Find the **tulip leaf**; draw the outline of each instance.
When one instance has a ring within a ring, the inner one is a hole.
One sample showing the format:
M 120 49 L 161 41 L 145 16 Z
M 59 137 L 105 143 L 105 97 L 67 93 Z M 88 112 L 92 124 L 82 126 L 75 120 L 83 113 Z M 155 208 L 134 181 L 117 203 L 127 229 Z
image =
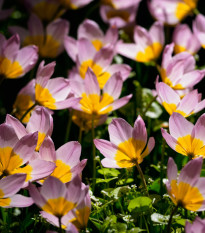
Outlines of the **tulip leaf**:
M 141 196 L 143 197 L 138 197 L 130 201 L 129 206 L 128 204 L 128 209 L 131 213 L 134 209 L 135 212 L 143 212 L 148 210 L 149 209 L 150 209 L 152 202 L 152 201 L 149 197 L 145 197 Z

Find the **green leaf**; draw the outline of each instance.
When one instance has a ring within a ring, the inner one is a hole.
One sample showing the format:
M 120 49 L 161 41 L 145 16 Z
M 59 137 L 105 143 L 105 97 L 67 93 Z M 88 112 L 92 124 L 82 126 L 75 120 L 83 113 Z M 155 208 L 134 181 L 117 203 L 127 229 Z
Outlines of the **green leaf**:
M 118 180 L 116 184 L 119 185 L 128 184 L 134 182 L 134 179 L 133 178 L 130 178 L 126 179 L 120 179 L 119 182 Z
M 149 191 L 150 190 L 154 191 L 158 193 L 160 192 L 160 178 L 156 179 L 149 187 Z
M 98 169 L 98 173 L 102 175 L 108 176 L 111 177 L 109 176 L 114 177 L 119 177 L 117 176 L 121 173 L 116 169 L 112 168 L 101 168 L 103 169 Z
M 151 208 L 152 200 L 148 197 L 138 197 L 130 201 L 129 206 L 128 204 L 128 209 L 131 213 L 134 209 L 135 211 L 136 212 L 142 212 L 147 210 Z
M 152 221 L 161 225 L 164 225 L 168 223 L 170 216 L 168 215 L 163 215 L 158 213 L 154 213 L 151 215 L 151 219 Z
M 185 226 L 185 224 L 187 220 L 185 219 L 177 219 L 175 220 L 177 224 L 178 223 L 180 225 Z
M 117 177 L 113 177 L 115 178 L 104 179 L 98 178 L 96 180 L 96 184 L 101 183 L 107 183 L 113 180 L 117 179 Z
M 126 233 L 137 233 L 142 232 L 147 230 L 143 229 L 142 229 L 138 227 L 137 228 L 133 228 Z

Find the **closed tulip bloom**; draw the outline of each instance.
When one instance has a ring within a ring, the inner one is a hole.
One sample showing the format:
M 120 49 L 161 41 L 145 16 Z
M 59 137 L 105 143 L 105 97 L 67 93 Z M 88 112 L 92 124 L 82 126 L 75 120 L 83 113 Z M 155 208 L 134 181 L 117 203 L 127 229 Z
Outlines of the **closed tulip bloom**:
M 79 177 L 75 177 L 72 181 L 66 184 L 63 183 L 58 179 L 52 176 L 51 176 L 46 179 L 46 180 L 42 186 L 40 190 L 40 191 L 32 184 L 29 185 L 29 191 L 30 195 L 33 199 L 36 205 L 44 211 L 59 218 L 61 218 L 78 205 L 85 197 L 88 191 L 88 187 L 87 187 L 83 190 L 82 191 L 81 185 L 81 181 Z
M 200 218 L 197 216 L 193 222 L 193 223 L 188 222 L 190 221 L 186 221 L 185 228 L 185 233 L 204 233 L 205 231 L 205 220 Z
M 6 208 L 13 207 L 25 207 L 29 206 L 33 204 L 33 202 L 32 198 L 23 196 L 24 195 L 16 194 L 23 186 L 26 179 L 26 174 L 13 174 L 15 175 L 10 175 L 0 180 L 0 207 Z
M 117 47 L 117 52 L 124 56 L 136 61 L 141 62 L 148 62 L 156 60 L 159 56 L 162 50 L 164 43 L 164 33 L 162 24 L 159 22 L 155 22 L 152 26 L 149 31 L 148 31 L 144 28 L 140 26 L 136 26 L 134 30 L 134 42 L 136 43 L 120 43 Z
M 199 13 L 196 17 L 196 18 L 193 22 L 193 30 L 195 35 L 198 39 L 202 47 L 205 49 L 205 25 L 204 27 L 205 23 L 205 19 L 204 15 L 200 14 Z
M 178 177 L 177 172 L 177 167 L 173 159 L 170 157 L 168 162 L 167 169 L 168 182 L 166 184 L 167 190 L 170 197 L 173 202 L 176 206 L 181 206 L 186 209 L 188 210 L 195 211 L 203 211 L 205 208 L 205 180 L 204 178 L 200 178 L 201 168 L 202 168 L 203 158 L 197 158 L 188 162 L 181 171 Z
M 176 26 L 173 35 L 173 39 L 171 40 L 175 43 L 174 50 L 175 53 L 180 53 L 185 51 L 188 52 L 193 55 L 197 53 L 201 47 L 200 43 L 195 34 L 194 35 L 188 25 L 184 24 L 182 24 Z
M 124 119 L 118 118 L 114 119 L 109 126 L 108 129 L 110 137 L 110 141 L 105 140 L 101 139 L 94 139 L 94 143 L 97 148 L 105 157 L 102 161 L 102 165 L 105 167 L 114 168 L 127 168 L 135 166 L 136 164 L 140 164 L 143 160 L 152 150 L 155 144 L 154 138 L 152 137 L 147 141 L 147 133 L 144 121 L 139 115 L 136 120 L 133 129 Z
M 169 25 L 175 25 L 181 21 L 194 10 L 197 6 L 197 4 L 198 0 L 153 0 L 149 0 L 148 2 L 148 6 L 151 14 L 155 19 Z
M 32 45 L 24 47 L 20 49 L 20 40 L 18 35 L 16 34 L 11 37 L 7 40 L 6 39 L 1 33 L 0 36 L 0 67 L 0 80 L 7 78 L 12 79 L 19 78 L 23 76 L 34 67 L 38 59 L 38 51 L 37 47 Z
M 160 70 L 160 74 L 163 82 L 170 86 L 172 88 L 176 90 L 182 90 L 187 88 L 191 88 L 199 82 L 201 81 L 204 76 L 204 70 L 195 70 L 195 60 L 193 56 L 189 53 L 187 52 L 183 52 L 173 56 L 172 55 L 174 48 L 174 43 L 167 45 L 166 46 L 163 53 L 162 62 Z
M 13 33 L 18 33 L 20 37 L 21 41 L 21 42 L 24 46 L 27 45 L 33 44 L 37 46 L 39 51 L 39 55 L 44 58 L 54 58 L 58 56 L 59 54 L 63 52 L 64 48 L 64 36 L 68 34 L 69 30 L 69 22 L 63 19 L 58 19 L 54 21 L 53 21 L 47 25 L 46 29 L 44 29 L 43 24 L 39 18 L 36 15 L 32 14 L 29 19 L 28 24 L 28 30 L 18 26 L 13 26 L 8 29 Z
M 177 112 L 186 117 L 198 112 L 205 108 L 205 100 L 201 101 L 202 95 L 198 93 L 198 90 L 194 90 L 185 95 L 181 100 L 180 95 L 181 94 L 179 94 L 169 86 L 162 82 L 160 82 L 156 84 L 156 90 L 158 97 L 159 102 L 161 103 L 167 112 L 171 115 L 175 112 Z
M 177 113 L 173 113 L 169 120 L 169 128 L 170 134 L 168 134 L 164 129 L 160 129 L 162 130 L 162 135 L 166 141 L 169 146 L 174 150 L 183 155 L 187 156 L 191 159 L 193 159 L 201 156 L 205 158 L 205 138 L 204 134 L 205 126 L 205 114 L 201 115 L 197 121 L 195 125 L 194 125 L 182 116 L 181 114 Z

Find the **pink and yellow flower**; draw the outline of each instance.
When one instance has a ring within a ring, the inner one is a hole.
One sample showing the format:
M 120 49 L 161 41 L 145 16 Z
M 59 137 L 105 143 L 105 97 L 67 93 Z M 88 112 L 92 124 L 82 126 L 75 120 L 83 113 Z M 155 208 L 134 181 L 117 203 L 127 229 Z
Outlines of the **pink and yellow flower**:
M 163 22 L 165 24 L 171 25 L 175 25 L 181 21 L 194 10 L 197 6 L 197 4 L 198 0 L 149 0 L 148 3 L 149 10 L 153 17 L 159 21 Z
M 79 142 L 73 141 L 67 143 L 62 146 L 56 151 L 54 145 L 53 141 L 49 138 L 46 138 L 41 147 L 39 153 L 42 160 L 54 162 L 56 166 L 54 170 L 51 174 L 50 176 L 52 176 L 58 178 L 61 182 L 65 183 L 69 182 L 75 178 L 78 174 L 80 176 L 86 164 L 87 160 L 85 159 L 81 161 L 79 160 L 81 153 L 81 146 Z M 42 183 L 46 180 L 42 180 L 40 182 Z
M 88 190 L 88 187 L 82 189 L 81 185 L 81 181 L 79 177 L 77 176 L 70 182 L 66 184 L 63 183 L 58 179 L 52 176 L 51 176 L 46 179 L 46 180 L 42 186 L 40 190 L 39 190 L 32 184 L 29 185 L 29 192 L 34 201 L 37 206 L 49 214 L 56 216 L 57 218 L 61 218 L 67 214 L 67 213 L 73 209 L 84 199 L 87 194 Z
M 76 67 L 70 72 L 69 77 L 71 79 L 78 79 L 80 80 L 85 79 L 86 73 L 89 67 L 93 72 L 94 72 L 96 76 L 101 89 L 103 89 L 103 88 L 112 75 L 117 72 L 120 72 L 123 80 L 124 82 L 128 77 L 129 75 L 131 70 L 130 66 L 123 64 L 111 64 L 114 54 L 115 54 L 114 47 L 112 44 L 107 45 L 97 52 L 90 41 L 86 39 L 79 39 L 77 42 L 77 48 L 73 54 L 73 50 L 69 47 L 73 47 L 72 46 L 65 43 L 66 51 L 67 49 L 68 54 L 72 54 L 71 56 L 77 64 L 77 67 Z M 75 57 L 74 54 L 78 54 Z
M 42 20 L 48 21 L 49 22 L 61 16 L 65 11 L 66 10 L 62 8 L 60 2 L 55 0 L 31 0 L 33 1 L 28 0 L 24 0 L 24 3 L 27 9 L 35 14 Z
M 129 1 L 131 0 L 123 1 L 114 1 L 106 0 L 102 2 L 106 4 L 103 4 L 100 8 L 100 14 L 102 19 L 105 23 L 109 23 L 110 25 L 115 26 L 118 28 L 122 28 L 132 24 L 134 24 L 139 4 L 141 0 L 135 0 Z
M 188 25 L 184 24 L 181 24 L 176 26 L 173 35 L 173 39 L 171 40 L 175 43 L 174 50 L 175 53 L 180 53 L 185 51 L 188 52 L 193 55 L 197 53 L 201 47 L 200 43 L 195 34 L 194 35 Z
M 26 174 L 13 174 L 15 175 L 10 175 L 0 180 L 0 207 L 6 208 L 13 207 L 27 207 L 33 204 L 33 202 L 32 198 L 23 196 L 24 195 L 16 194 L 23 186 L 26 179 Z
M 205 23 L 205 16 L 201 14 L 199 14 L 195 17 L 197 18 L 193 21 L 193 30 L 195 35 L 198 39 L 202 47 L 205 49 L 205 25 L 204 27 Z
M 0 125 L 0 135 L 1 133 L 0 142 L 0 176 L 4 177 L 13 174 L 22 173 L 26 174 L 25 186 L 28 181 L 32 181 L 36 180 L 41 179 L 51 174 L 54 169 L 55 165 L 53 163 L 41 160 L 30 161 L 32 157 L 36 147 L 37 143 L 37 132 L 28 134 L 24 136 L 19 140 L 12 126 L 5 123 Z
M 73 97 L 70 87 L 70 83 L 68 79 L 62 78 L 61 77 L 50 79 L 54 71 L 55 63 L 56 62 L 48 63 L 50 64 L 44 66 L 44 61 L 42 61 L 39 66 L 36 77 L 35 90 L 35 100 L 36 104 L 43 106 L 52 110 L 61 109 L 63 109 L 71 107 L 79 102 L 80 98 Z
M 115 73 L 109 80 L 106 84 L 103 89 L 103 95 L 101 92 L 97 78 L 93 72 L 88 68 L 84 82 L 71 81 L 71 86 L 73 91 L 77 97 L 82 97 L 79 103 L 73 106 L 72 108 L 79 111 L 89 114 L 91 119 L 101 115 L 105 115 L 112 111 L 113 111 L 125 105 L 130 99 L 133 95 L 129 95 L 122 98 L 118 99 L 120 95 L 122 88 L 123 82 L 120 73 Z
M 62 19 L 58 19 L 54 21 L 53 21 L 47 25 L 46 30 L 44 30 L 43 24 L 39 18 L 36 15 L 32 14 L 29 19 L 28 24 L 28 30 L 18 26 L 13 26 L 9 28 L 12 33 L 16 33 L 20 34 L 21 42 L 24 46 L 27 45 L 33 44 L 37 46 L 39 50 L 39 55 L 42 57 L 54 58 L 58 56 L 59 54 L 63 52 L 64 48 L 64 36 L 68 34 L 69 30 L 69 22 L 66 20 Z
M 162 135 L 166 141 L 167 143 L 172 149 L 181 154 L 187 156 L 191 159 L 193 159 L 201 156 L 205 159 L 205 138 L 204 134 L 205 126 L 205 114 L 201 115 L 199 119 L 197 121 L 195 125 L 194 125 L 183 117 L 181 114 L 177 113 L 173 113 L 169 120 L 169 128 L 170 134 L 169 134 L 163 129 L 161 129 L 162 133 Z
M 69 9 L 75 10 L 81 8 L 85 6 L 94 0 L 59 0 L 61 4 L 65 7 Z
M 203 160 L 201 157 L 193 160 L 189 161 L 181 171 L 177 179 L 177 167 L 173 159 L 170 157 L 168 162 L 167 169 L 168 182 L 166 184 L 168 193 L 171 199 L 175 205 L 180 206 L 188 210 L 195 211 L 201 211 L 205 210 L 205 182 L 204 178 L 200 178 L 200 174 L 202 166 Z
M 155 144 L 154 138 L 152 137 L 147 141 L 147 133 L 144 121 L 139 115 L 136 120 L 133 128 L 123 119 L 119 118 L 112 120 L 112 121 L 108 128 L 110 139 L 110 141 L 105 140 L 101 139 L 94 139 L 94 143 L 97 148 L 105 157 L 102 161 L 102 165 L 105 167 L 114 168 L 127 168 L 132 167 L 137 165 L 135 163 L 140 164 L 143 160 L 152 150 Z
M 189 53 L 187 52 L 183 52 L 173 56 L 172 55 L 174 48 L 174 43 L 171 44 L 167 45 L 166 46 L 163 53 L 161 68 L 159 69 L 161 77 L 163 82 L 170 86 L 172 88 L 178 90 L 186 89 L 187 88 L 191 88 L 199 82 L 201 81 L 204 76 L 204 70 L 195 70 L 195 60 L 193 56 Z
M 163 106 L 167 112 L 171 115 L 175 112 L 177 112 L 186 117 L 198 112 L 205 108 L 205 100 L 201 101 L 202 95 L 198 93 L 198 90 L 194 90 L 185 95 L 182 99 L 181 99 L 179 94 L 169 86 L 166 84 L 162 82 L 157 82 L 156 85 L 156 90 L 158 97 L 157 101 L 158 100 Z
M 117 47 L 117 52 L 123 55 L 124 56 L 136 61 L 141 62 L 149 62 L 157 59 L 159 56 L 162 50 L 164 43 L 164 36 L 163 27 L 161 23 L 159 22 L 155 22 L 152 26 L 149 31 L 148 31 L 144 28 L 140 26 L 136 26 L 134 30 L 134 42 L 136 43 L 120 43 Z
M 19 37 L 18 35 L 14 35 L 7 40 L 6 39 L 1 33 L 0 36 L 0 45 L 1 43 L 0 50 L 0 79 L 9 78 L 9 79 L 13 79 L 18 78 L 23 76 L 34 67 L 38 59 L 38 53 L 37 55 L 38 50 L 36 46 L 27 46 L 20 49 L 20 42 Z

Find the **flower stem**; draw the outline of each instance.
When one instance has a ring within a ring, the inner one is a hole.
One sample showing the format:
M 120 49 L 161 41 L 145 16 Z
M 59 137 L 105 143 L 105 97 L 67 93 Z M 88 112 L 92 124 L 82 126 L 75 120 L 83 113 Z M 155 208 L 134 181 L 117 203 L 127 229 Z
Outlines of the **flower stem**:
M 73 111 L 72 109 L 69 113 L 69 117 L 66 130 L 64 141 L 65 143 L 68 142 L 69 137 L 70 133 L 71 126 L 72 122 L 72 117 Z
M 167 233 L 171 233 L 171 229 L 172 219 L 178 208 L 178 206 L 177 204 L 173 210 L 172 210 L 169 220 L 167 228 Z
M 80 126 L 79 131 L 78 142 L 81 143 L 82 139 L 82 135 L 83 129 L 82 131 L 82 126 Z
M 95 135 L 94 120 L 95 116 L 93 114 L 92 116 L 92 147 L 93 163 L 93 177 L 92 181 L 93 181 L 92 185 L 92 189 L 93 193 L 94 193 L 96 181 L 96 158 L 95 160 L 96 154 L 96 149 L 94 143 Z
M 154 101 L 157 99 L 158 95 L 156 95 L 156 97 L 155 95 L 147 105 L 145 109 L 142 113 L 142 117 L 145 116 L 146 112 L 148 111 Z
M 160 193 L 162 197 L 163 191 L 163 179 L 164 173 L 163 169 L 164 163 L 165 147 L 166 144 L 164 139 L 161 140 L 163 140 L 162 143 L 162 149 L 161 156 L 160 171 Z
M 62 233 L 62 228 L 61 217 L 58 217 L 59 225 L 59 233 Z
M 37 104 L 38 103 L 34 103 L 30 108 L 26 110 L 26 111 L 20 119 L 21 123 L 23 120 L 26 116 Z
M 146 191 L 148 197 L 149 195 L 149 194 L 146 183 L 143 172 L 142 172 L 141 168 L 138 163 L 137 161 L 135 164 L 140 175 L 144 188 Z

